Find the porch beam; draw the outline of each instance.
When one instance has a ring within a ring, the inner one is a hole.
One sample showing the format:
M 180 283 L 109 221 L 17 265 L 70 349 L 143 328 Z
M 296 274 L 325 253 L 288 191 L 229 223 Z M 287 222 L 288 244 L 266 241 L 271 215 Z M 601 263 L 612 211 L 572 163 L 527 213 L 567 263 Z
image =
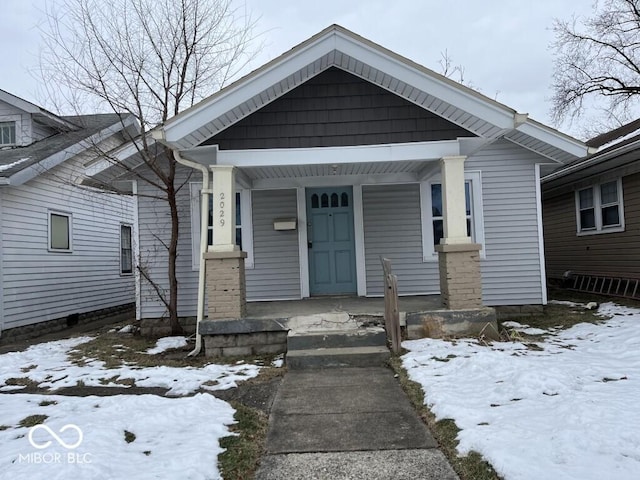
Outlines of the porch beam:
M 272 149 L 240 150 L 219 150 L 217 160 L 218 164 L 231 165 L 239 167 L 256 167 L 285 166 L 307 164 L 324 165 L 352 163 L 374 163 L 394 161 L 405 161 L 436 160 L 444 157 L 460 155 L 459 141 L 455 140 L 442 141 L 360 146 L 308 148 Z
M 369 175 L 333 175 L 278 178 L 256 179 L 252 181 L 254 189 L 289 188 L 304 187 L 315 187 L 362 184 L 362 185 L 385 184 L 410 183 L 417 183 L 418 179 L 415 173 L 404 172 L 406 173 L 381 174 Z

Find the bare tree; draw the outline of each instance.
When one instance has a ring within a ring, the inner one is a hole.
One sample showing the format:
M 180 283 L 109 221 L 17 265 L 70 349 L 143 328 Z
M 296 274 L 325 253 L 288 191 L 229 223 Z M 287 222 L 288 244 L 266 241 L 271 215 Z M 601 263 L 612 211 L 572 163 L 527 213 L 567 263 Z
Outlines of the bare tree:
M 557 123 L 567 118 L 572 120 L 583 115 L 586 109 L 604 104 L 609 115 L 617 123 L 623 122 L 633 115 L 632 111 L 640 97 L 640 13 L 638 0 L 603 0 L 595 3 L 593 16 L 583 19 L 573 18 L 569 21 L 555 20 L 553 27 L 556 39 L 552 46 L 555 50 L 553 85 L 554 91 L 552 113 Z
M 243 6 L 237 7 L 232 0 L 51 0 L 46 9 L 47 22 L 40 28 L 43 35 L 40 69 L 48 100 L 58 111 L 76 113 L 112 112 L 134 116 L 139 124 L 139 132 L 126 138 L 135 148 L 144 168 L 134 168 L 119 164 L 130 175 L 153 186 L 167 206 L 170 213 L 171 230 L 169 242 L 160 242 L 167 251 L 168 259 L 167 271 L 168 291 L 156 282 L 141 268 L 140 273 L 151 285 L 166 308 L 173 334 L 182 332 L 178 318 L 178 280 L 176 274 L 177 247 L 180 230 L 177 195 L 186 182 L 176 180 L 177 164 L 169 149 L 150 140 L 149 130 L 219 89 L 244 68 L 251 56 L 249 48 L 253 39 L 254 21 Z M 99 152 L 102 157 L 117 162 L 108 152 Z

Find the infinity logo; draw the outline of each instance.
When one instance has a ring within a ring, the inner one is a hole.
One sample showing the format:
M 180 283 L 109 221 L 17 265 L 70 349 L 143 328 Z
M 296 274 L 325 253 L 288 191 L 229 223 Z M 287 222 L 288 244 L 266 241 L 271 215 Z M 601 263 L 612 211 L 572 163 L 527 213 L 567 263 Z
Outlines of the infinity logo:
M 37 443 L 33 438 L 34 432 L 37 430 L 45 430 L 52 437 L 63 447 L 69 449 L 75 449 L 83 442 L 83 432 L 76 424 L 69 424 L 65 425 L 60 429 L 59 433 L 63 433 L 67 430 L 71 429 L 76 431 L 78 435 L 78 441 L 72 444 L 68 444 L 62 439 L 52 430 L 47 425 L 39 424 L 31 428 L 28 435 L 28 440 L 34 448 L 41 449 L 47 448 L 52 444 L 51 440 L 48 440 L 43 443 Z

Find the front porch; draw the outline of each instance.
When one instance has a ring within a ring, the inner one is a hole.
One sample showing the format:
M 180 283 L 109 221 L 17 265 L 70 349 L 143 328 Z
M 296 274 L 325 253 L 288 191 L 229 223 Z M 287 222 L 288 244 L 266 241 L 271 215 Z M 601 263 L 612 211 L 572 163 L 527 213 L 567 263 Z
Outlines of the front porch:
M 377 355 L 383 351 L 378 347 L 385 347 L 386 354 L 386 336 L 384 332 L 384 298 L 332 296 L 289 301 L 247 302 L 246 316 L 239 319 L 219 320 L 202 320 L 199 325 L 199 333 L 204 339 L 205 355 L 213 357 L 286 353 L 303 345 L 305 350 L 323 350 L 325 354 L 331 349 L 358 348 L 370 349 L 377 347 Z M 442 307 L 441 295 L 417 295 L 399 297 L 400 322 L 408 339 L 478 334 L 483 333 L 490 336 L 497 331 L 495 310 L 491 308 L 453 310 Z M 363 360 L 366 365 L 371 360 Z

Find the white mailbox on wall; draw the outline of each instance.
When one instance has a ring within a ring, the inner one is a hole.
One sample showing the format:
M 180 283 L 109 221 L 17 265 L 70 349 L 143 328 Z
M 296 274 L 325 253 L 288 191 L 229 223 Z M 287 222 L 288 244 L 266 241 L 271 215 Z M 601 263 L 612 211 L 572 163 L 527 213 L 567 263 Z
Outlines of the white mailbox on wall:
M 274 219 L 273 226 L 274 224 L 274 230 L 279 231 L 296 230 L 297 226 L 297 219 L 293 217 L 289 218 L 280 218 Z

